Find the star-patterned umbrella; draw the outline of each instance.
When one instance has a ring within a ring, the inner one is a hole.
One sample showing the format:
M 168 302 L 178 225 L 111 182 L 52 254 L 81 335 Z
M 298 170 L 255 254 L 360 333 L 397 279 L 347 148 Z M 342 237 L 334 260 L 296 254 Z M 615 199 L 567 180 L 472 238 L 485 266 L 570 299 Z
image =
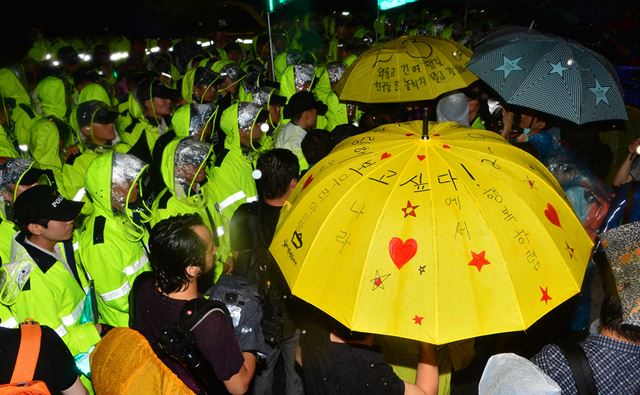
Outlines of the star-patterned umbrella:
M 422 138 L 422 120 L 408 123 L 387 125 L 346 140 L 305 174 L 283 208 L 270 250 L 281 268 L 293 294 L 326 312 L 353 330 L 390 335 L 438 344 L 489 334 L 525 329 L 549 311 L 579 292 L 592 243 L 564 196 L 562 189 L 542 163 L 494 133 L 466 128 L 456 123 L 430 123 L 430 138 Z
M 576 42 L 556 36 L 534 32 L 515 31 L 507 34 L 497 34 L 488 38 L 477 46 L 466 68 L 470 70 L 497 92 L 507 103 L 536 110 L 579 124 L 607 120 L 627 120 L 627 115 L 620 82 L 614 68 L 606 58 Z

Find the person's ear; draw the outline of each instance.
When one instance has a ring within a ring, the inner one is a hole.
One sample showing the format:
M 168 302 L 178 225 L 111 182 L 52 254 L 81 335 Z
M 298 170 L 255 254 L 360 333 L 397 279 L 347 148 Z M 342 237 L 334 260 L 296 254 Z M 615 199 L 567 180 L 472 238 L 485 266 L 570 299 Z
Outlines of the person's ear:
M 191 265 L 185 269 L 188 276 L 194 278 L 196 278 L 200 276 L 202 272 L 202 270 L 199 266 Z
M 547 125 L 546 121 L 543 120 L 536 117 L 535 120 L 534 130 L 539 131 L 545 129 L 545 128 Z
M 292 178 L 289 184 L 288 190 L 292 191 L 294 190 L 298 182 L 298 179 L 294 178 Z
M 27 225 L 27 229 L 31 234 L 36 235 L 41 235 L 43 231 L 44 227 L 41 225 L 33 223 Z
M 83 135 L 89 138 L 91 129 L 89 125 L 82 127 L 80 130 L 82 134 Z

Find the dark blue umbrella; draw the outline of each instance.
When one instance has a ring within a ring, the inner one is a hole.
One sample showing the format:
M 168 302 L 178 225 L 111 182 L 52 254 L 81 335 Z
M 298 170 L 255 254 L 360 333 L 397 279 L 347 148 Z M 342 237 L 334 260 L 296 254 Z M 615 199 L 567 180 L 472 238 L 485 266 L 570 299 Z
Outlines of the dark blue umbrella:
M 609 61 L 601 55 L 578 43 L 561 37 L 518 29 L 514 29 L 505 33 L 494 34 L 477 46 L 467 66 L 471 71 L 495 90 L 507 103 L 540 111 L 579 124 L 607 120 L 623 120 L 627 118 L 621 86 L 615 70 Z

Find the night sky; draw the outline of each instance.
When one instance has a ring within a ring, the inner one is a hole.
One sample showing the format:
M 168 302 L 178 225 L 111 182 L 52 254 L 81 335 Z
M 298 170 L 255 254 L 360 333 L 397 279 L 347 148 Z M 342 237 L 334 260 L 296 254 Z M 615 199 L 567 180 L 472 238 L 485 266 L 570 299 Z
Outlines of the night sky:
M 0 61 L 4 64 L 11 58 L 20 57 L 31 44 L 34 30 L 38 27 L 47 37 L 92 37 L 110 35 L 121 35 L 151 37 L 166 36 L 175 37 L 182 36 L 188 32 L 208 32 L 215 31 L 220 19 L 224 19 L 228 31 L 240 32 L 253 29 L 263 29 L 246 12 L 236 7 L 223 5 L 224 1 L 207 0 L 99 0 L 33 1 L 20 0 L 11 2 L 11 7 L 3 7 L 2 20 L 0 24 L 0 33 L 5 40 L 4 50 L 0 52 Z M 546 1 L 518 0 L 507 1 L 498 0 L 422 0 L 391 12 L 402 12 L 424 7 L 437 8 L 447 7 L 457 10 L 456 16 L 462 17 L 464 4 L 474 8 L 485 8 L 499 16 L 508 15 L 513 24 L 525 24 L 546 9 L 555 11 L 553 17 L 538 17 L 538 23 L 547 22 L 562 32 L 572 33 L 571 26 L 563 22 L 560 15 L 569 12 L 576 14 L 585 23 L 597 22 L 619 15 L 632 8 L 637 9 L 640 2 L 629 0 L 557 0 Z M 348 4 L 349 10 L 363 21 L 373 21 L 376 13 L 376 0 L 290 0 L 290 4 L 271 14 L 273 23 L 310 11 L 325 13 L 342 10 Z M 264 22 L 266 0 L 246 0 L 234 2 L 252 5 Z

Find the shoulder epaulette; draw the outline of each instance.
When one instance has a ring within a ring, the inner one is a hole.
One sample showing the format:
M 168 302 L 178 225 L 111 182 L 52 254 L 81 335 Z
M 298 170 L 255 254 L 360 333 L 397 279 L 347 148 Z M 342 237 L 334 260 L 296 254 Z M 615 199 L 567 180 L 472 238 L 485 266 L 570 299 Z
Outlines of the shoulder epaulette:
M 23 103 L 18 104 L 18 106 L 30 117 L 28 118 L 34 119 L 36 116 L 32 108 Z
M 106 223 L 106 217 L 102 216 L 97 216 L 94 221 L 93 242 L 94 245 L 99 244 L 103 244 L 104 242 L 104 231 Z

